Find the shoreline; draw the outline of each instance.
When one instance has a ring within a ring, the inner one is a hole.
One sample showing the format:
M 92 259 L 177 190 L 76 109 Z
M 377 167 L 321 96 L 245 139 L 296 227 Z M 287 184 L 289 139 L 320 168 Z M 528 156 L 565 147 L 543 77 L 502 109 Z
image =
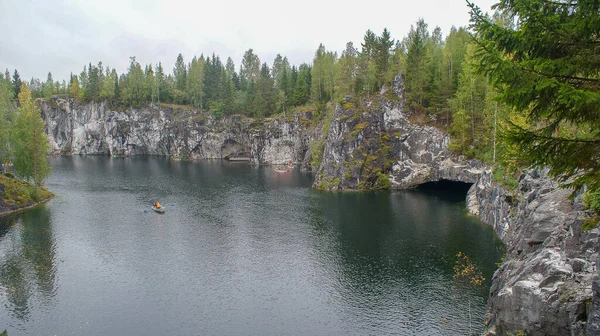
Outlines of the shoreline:
M 31 205 L 24 207 L 19 208 L 14 210 L 11 210 L 0 212 L 0 217 L 16 213 L 36 207 L 42 204 L 46 203 L 55 197 L 54 193 L 52 196 L 48 198 L 41 201 L 39 201 Z

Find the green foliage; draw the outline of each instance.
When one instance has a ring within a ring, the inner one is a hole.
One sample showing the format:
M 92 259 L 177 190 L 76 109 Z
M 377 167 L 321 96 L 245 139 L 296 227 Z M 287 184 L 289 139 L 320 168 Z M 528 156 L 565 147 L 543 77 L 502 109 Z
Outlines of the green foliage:
M 320 138 L 322 139 L 310 141 L 310 145 L 311 157 L 312 158 L 311 163 L 311 167 L 316 168 L 320 167 L 321 163 L 326 140 L 326 138 Z
M 136 61 L 135 57 L 131 57 L 127 76 L 124 87 L 124 102 L 133 106 L 139 106 L 146 101 L 147 97 L 145 87 L 145 79 L 144 72 L 141 67 L 139 63 Z
M 387 175 L 380 172 L 378 173 L 377 174 L 377 181 L 374 187 L 374 189 L 388 190 L 391 186 L 391 183 L 389 179 L 388 175 Z
M 5 329 L 1 334 L 0 332 L 0 336 L 7 336 L 7 332 Z
M 427 79 L 427 75 L 426 71 L 428 62 L 427 47 L 430 37 L 426 24 L 422 18 L 417 22 L 416 27 L 412 26 L 408 36 L 407 68 L 406 71 L 406 87 L 408 104 L 412 108 L 417 110 L 426 105 L 426 98 L 427 94 L 426 89 Z
M 19 95 L 19 106 L 15 121 L 11 144 L 13 149 L 14 163 L 14 167 L 17 174 L 21 177 L 27 180 L 33 179 L 35 185 L 42 185 L 46 177 L 50 174 L 51 170 L 47 161 L 49 146 L 47 137 L 44 131 L 44 122 L 41 118 L 39 109 L 33 101 L 27 84 L 23 83 Z
M 316 184 L 316 189 L 325 190 L 331 190 L 338 189 L 340 185 L 341 181 L 338 177 L 335 178 L 331 176 L 326 176 L 324 179 Z
M 0 162 L 7 162 L 10 158 L 10 134 L 12 130 L 10 126 L 14 117 L 14 108 L 13 97 L 14 91 L 11 85 L 10 78 L 4 77 L 0 74 Z
M 586 184 L 593 189 L 600 189 L 600 99 L 600 78 L 597 71 L 600 60 L 600 2 L 593 0 L 583 0 L 566 3 L 558 1 L 538 1 L 534 0 L 512 1 L 505 0 L 499 2 L 496 9 L 519 18 L 519 25 L 515 27 L 497 22 L 482 14 L 480 9 L 471 3 L 471 19 L 480 48 L 477 53 L 479 61 L 477 71 L 488 76 L 500 91 L 500 101 L 523 115 L 523 123 L 509 123 L 506 140 L 518 146 L 517 154 L 534 166 L 550 166 L 550 172 L 567 186 L 579 188 Z
M 24 181 L 8 177 L 0 174 L 0 185 L 4 185 L 4 198 L 0 200 L 2 202 L 8 207 L 16 206 L 21 207 L 28 206 L 38 202 L 46 200 L 52 197 L 52 193 L 45 189 L 28 183 Z
M 600 222 L 600 217 L 598 216 L 594 216 L 596 217 L 588 218 L 584 219 L 582 226 L 582 230 L 587 231 L 588 231 L 594 228 L 598 227 L 598 226 Z
M 512 171 L 509 169 L 501 165 L 496 165 L 493 169 L 492 173 L 494 180 L 510 190 L 515 190 L 518 185 L 518 180 L 515 176 L 516 172 Z
M 584 204 L 591 210 L 598 214 L 600 214 L 600 190 L 589 190 L 585 192 L 583 200 Z

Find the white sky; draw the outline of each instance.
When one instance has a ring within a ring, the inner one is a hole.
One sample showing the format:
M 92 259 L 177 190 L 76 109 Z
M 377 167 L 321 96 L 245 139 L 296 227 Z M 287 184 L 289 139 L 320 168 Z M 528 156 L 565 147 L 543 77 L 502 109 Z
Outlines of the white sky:
M 341 52 L 349 40 L 359 47 L 367 28 L 379 35 L 386 27 L 395 39 L 402 39 L 417 20 L 422 17 L 432 31 L 435 26 L 440 26 L 445 37 L 452 26 L 466 26 L 470 22 L 466 0 L 380 0 L 354 1 L 306 0 L 295 2 L 286 2 L 282 0 L 164 0 L 0 0 L 0 70 L 10 69 L 11 75 L 16 67 L 23 79 L 34 77 L 44 80 L 50 70 L 55 80 L 67 80 L 70 72 L 78 74 L 85 64 L 101 62 L 117 69 L 119 73 L 126 71 L 131 55 L 142 65 L 161 61 L 166 71 L 171 72 L 178 53 L 182 53 L 187 63 L 195 55 L 216 53 L 225 64 L 227 57 L 232 57 L 238 70 L 243 53 L 251 47 L 261 60 L 271 65 L 277 53 L 287 56 L 292 64 L 310 63 L 320 42 L 328 49 Z M 486 12 L 498 0 L 472 0 Z

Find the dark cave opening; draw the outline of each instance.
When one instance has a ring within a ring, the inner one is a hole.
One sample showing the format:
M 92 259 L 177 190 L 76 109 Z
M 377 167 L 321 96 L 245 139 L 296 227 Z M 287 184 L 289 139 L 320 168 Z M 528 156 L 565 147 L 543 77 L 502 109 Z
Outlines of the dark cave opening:
M 447 180 L 441 179 L 443 180 L 428 182 L 420 185 L 415 188 L 416 190 L 432 195 L 439 195 L 454 201 L 465 201 L 467 193 L 473 184 L 464 182 Z

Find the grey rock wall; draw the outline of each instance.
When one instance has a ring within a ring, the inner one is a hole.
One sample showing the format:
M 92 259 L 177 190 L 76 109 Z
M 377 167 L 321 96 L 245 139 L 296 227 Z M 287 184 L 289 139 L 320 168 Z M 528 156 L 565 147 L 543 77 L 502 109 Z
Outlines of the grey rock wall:
M 313 133 L 308 132 L 297 117 L 292 118 L 266 119 L 260 122 L 240 116 L 232 116 L 216 120 L 209 114 L 191 110 L 176 110 L 169 108 L 148 107 L 136 109 L 115 110 L 103 103 L 78 104 L 73 100 L 56 99 L 49 102 L 41 102 L 42 116 L 45 118 L 52 154 L 59 155 L 108 155 L 117 156 L 140 155 L 159 155 L 188 160 L 219 159 L 240 151 L 251 152 L 259 164 L 282 164 L 290 162 L 304 163 Z
M 588 216 L 577 197 L 574 202 L 568 198 L 572 190 L 562 189 L 542 171 L 532 170 L 526 172 L 520 181 L 517 190 L 509 192 L 494 182 L 490 170 L 485 170 L 469 192 L 468 203 L 484 222 L 489 223 L 506 245 L 507 253 L 504 261 L 495 273 L 490 292 L 486 322 L 488 333 L 494 335 L 508 335 L 522 330 L 528 335 L 587 335 L 598 335 L 598 300 L 593 299 L 592 283 L 597 273 L 600 230 L 597 228 L 587 231 L 582 230 L 583 219 Z

